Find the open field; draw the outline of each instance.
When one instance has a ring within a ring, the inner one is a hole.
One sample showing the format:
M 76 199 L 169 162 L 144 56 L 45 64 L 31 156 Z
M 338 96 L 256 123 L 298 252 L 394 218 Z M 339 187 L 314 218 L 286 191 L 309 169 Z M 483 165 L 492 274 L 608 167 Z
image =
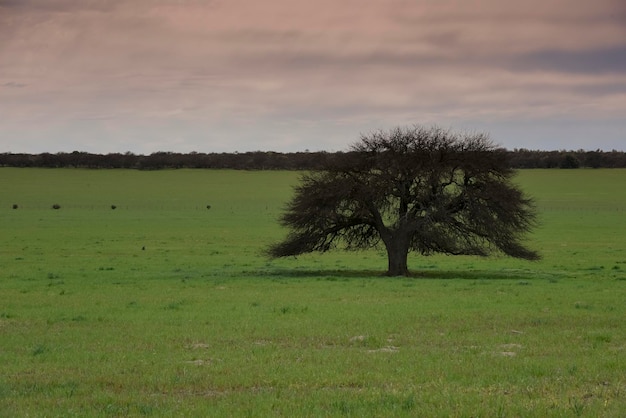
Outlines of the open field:
M 264 247 L 284 234 L 275 221 L 298 179 L 298 173 L 194 170 L 162 171 L 39 169 L 0 168 L 0 417 L 29 416 L 431 416 L 617 417 L 626 415 L 626 170 L 522 170 L 516 180 L 538 203 L 541 225 L 529 238 L 530 246 L 541 251 L 543 261 L 530 262 L 499 258 L 409 256 L 414 278 L 382 277 L 387 262 L 382 252 L 333 253 L 270 261 L 261 254 Z

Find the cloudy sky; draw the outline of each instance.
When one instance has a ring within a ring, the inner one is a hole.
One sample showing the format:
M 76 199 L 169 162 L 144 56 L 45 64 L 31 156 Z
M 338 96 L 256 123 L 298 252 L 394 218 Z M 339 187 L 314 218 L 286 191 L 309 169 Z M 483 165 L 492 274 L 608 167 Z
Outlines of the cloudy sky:
M 0 0 L 0 152 L 130 152 L 146 154 L 158 151 L 197 152 L 343 150 L 356 141 L 361 133 L 416 123 L 470 131 L 490 132 L 493 141 L 507 148 L 626 150 L 626 1 L 622 0 L 73 0 Z

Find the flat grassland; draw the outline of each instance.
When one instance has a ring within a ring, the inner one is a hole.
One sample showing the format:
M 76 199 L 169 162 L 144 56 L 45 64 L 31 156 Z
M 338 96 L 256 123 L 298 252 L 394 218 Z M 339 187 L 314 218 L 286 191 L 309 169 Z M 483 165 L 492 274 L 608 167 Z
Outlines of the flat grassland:
M 296 172 L 192 170 L 158 171 L 0 168 L 0 416 L 441 416 L 608 417 L 625 416 L 626 401 L 626 170 L 521 170 L 515 180 L 537 201 L 541 224 L 529 237 L 529 245 L 543 253 L 543 261 L 529 262 L 499 257 L 489 258 L 410 255 L 411 278 L 384 278 L 386 260 L 382 251 L 340 252 L 277 260 L 265 259 L 263 248 L 284 235 L 276 220 L 299 178 Z

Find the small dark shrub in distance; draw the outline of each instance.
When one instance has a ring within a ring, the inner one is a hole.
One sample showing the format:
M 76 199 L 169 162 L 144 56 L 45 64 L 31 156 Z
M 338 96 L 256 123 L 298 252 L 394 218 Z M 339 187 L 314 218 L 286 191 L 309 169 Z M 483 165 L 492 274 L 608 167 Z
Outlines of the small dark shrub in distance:
M 115 205 L 111 205 L 111 209 L 114 210 L 118 207 Z
M 12 207 L 12 209 L 17 209 L 20 207 L 16 204 L 13 204 Z
M 207 205 L 206 207 L 207 209 L 211 209 L 211 205 Z
M 52 207 L 53 209 L 57 210 L 61 208 L 62 207 L 58 204 L 53 204 Z

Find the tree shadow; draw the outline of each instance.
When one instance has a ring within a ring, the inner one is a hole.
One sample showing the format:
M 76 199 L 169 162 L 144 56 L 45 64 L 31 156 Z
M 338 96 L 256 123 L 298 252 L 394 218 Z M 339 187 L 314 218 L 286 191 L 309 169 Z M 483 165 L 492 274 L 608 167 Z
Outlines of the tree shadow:
M 555 281 L 562 276 L 556 274 L 537 271 L 525 270 L 467 270 L 463 271 L 457 270 L 416 270 L 412 271 L 406 276 L 388 276 L 385 271 L 375 270 L 308 269 L 268 269 L 268 270 L 253 272 L 247 272 L 250 276 L 276 278 L 314 278 L 331 280 L 360 278 L 392 280 L 397 279 L 431 279 L 450 280 L 454 279 L 471 280 L 548 280 Z

